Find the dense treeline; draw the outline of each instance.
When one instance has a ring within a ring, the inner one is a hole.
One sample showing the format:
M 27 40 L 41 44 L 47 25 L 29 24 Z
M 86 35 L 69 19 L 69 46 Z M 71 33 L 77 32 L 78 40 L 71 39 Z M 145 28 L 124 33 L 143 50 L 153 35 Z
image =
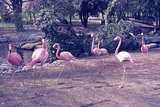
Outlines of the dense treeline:
M 17 31 L 23 31 L 23 22 L 21 21 L 23 17 L 21 16 L 25 13 L 28 13 L 31 21 L 35 23 L 35 18 L 37 13 L 42 12 L 42 10 L 46 12 L 52 13 L 51 15 L 50 13 L 50 18 L 54 18 L 58 19 L 64 23 L 65 21 L 65 23 L 69 20 L 70 24 L 72 20 L 72 18 L 75 14 L 79 15 L 82 23 L 85 27 L 87 27 L 88 21 L 88 17 L 91 16 L 98 16 L 100 12 L 101 14 L 102 12 L 102 21 L 104 24 L 104 20 L 109 23 L 114 21 L 118 23 L 121 19 L 125 20 L 129 17 L 131 17 L 143 20 L 148 20 L 152 23 L 155 22 L 156 28 L 159 29 L 160 27 L 160 1 L 158 0 L 1 0 L 0 5 L 1 9 L 0 13 L 1 17 L 1 20 L 5 21 L 14 20 L 15 23 L 17 28 Z M 107 15 L 105 20 L 104 17 L 105 15 Z M 42 17 L 44 16 L 39 16 Z

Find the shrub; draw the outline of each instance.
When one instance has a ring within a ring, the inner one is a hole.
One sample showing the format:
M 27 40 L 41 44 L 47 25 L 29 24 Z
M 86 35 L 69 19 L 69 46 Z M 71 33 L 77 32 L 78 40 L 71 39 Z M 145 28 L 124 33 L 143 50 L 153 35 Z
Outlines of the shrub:
M 102 43 L 101 43 L 103 47 L 107 48 L 109 52 L 114 52 L 115 49 L 117 45 L 116 42 L 113 41 L 113 40 L 117 35 L 121 35 L 122 39 L 122 44 L 120 50 L 123 49 L 123 50 L 127 50 L 131 51 L 132 50 L 137 50 L 135 49 L 139 48 L 140 44 L 139 46 L 139 42 L 136 41 L 135 38 L 134 38 L 128 33 L 133 32 L 134 32 L 134 27 L 132 23 L 125 21 L 121 20 L 121 21 L 118 22 L 120 23 L 111 23 L 107 25 L 101 26 L 99 30 L 99 38 L 101 39 Z

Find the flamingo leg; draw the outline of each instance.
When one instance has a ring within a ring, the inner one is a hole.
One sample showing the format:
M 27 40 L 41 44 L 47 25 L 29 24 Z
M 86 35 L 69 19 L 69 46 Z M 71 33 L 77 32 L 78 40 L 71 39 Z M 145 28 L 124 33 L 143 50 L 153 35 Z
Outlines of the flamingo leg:
M 57 80 L 57 84 L 61 76 L 64 71 L 64 68 L 58 75 Z
M 121 80 L 121 84 L 120 84 L 119 88 L 123 88 L 125 83 L 125 79 L 127 82 L 126 73 L 126 67 L 123 63 L 123 75 Z
M 35 87 L 36 81 L 36 72 L 34 68 L 33 69 L 32 76 L 34 80 L 34 83 L 33 83 Z
M 41 72 L 39 74 L 40 84 L 42 85 L 43 83 L 45 87 L 45 84 L 43 80 Z M 43 71 L 44 70 L 43 65 L 43 63 L 41 63 L 41 70 Z

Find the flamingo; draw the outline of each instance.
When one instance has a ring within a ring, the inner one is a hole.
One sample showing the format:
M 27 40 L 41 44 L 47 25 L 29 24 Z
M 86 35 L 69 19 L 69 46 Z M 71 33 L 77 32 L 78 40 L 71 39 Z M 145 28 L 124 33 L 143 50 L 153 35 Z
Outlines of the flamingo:
M 93 33 L 92 32 L 91 37 L 94 39 L 92 39 L 91 52 L 93 55 L 98 56 L 108 54 L 108 51 L 104 48 L 99 48 L 100 42 L 99 40 L 98 45 L 98 47 L 94 48 L 95 38 L 95 34 Z
M 41 47 L 35 50 L 34 51 L 32 54 L 32 59 L 30 63 L 29 64 L 29 68 L 35 68 L 33 66 L 39 63 L 40 63 L 41 67 L 43 66 L 43 65 L 46 61 L 48 57 L 48 50 L 46 45 L 45 40 L 46 39 L 42 38 L 41 39 L 42 44 Z M 40 74 L 39 79 L 41 76 Z M 34 71 L 33 74 L 34 76 Z M 34 83 L 35 85 L 35 80 Z
M 9 43 L 9 47 L 7 59 L 9 63 L 13 66 L 19 67 L 18 66 L 22 65 L 23 61 L 23 57 L 19 54 L 17 52 L 13 52 L 12 49 L 12 45 L 10 44 Z M 12 73 L 11 79 L 14 77 L 15 71 Z
M 144 39 L 144 35 L 145 34 L 141 33 L 141 52 L 144 53 L 148 53 L 148 47 L 149 46 L 145 45 Z
M 40 63 L 41 65 L 42 66 L 46 61 L 48 57 L 48 50 L 46 46 L 45 39 L 43 38 L 41 38 L 41 42 L 42 42 L 41 48 L 39 48 L 35 50 L 34 51 L 32 54 L 32 59 L 30 63 L 30 65 L 32 68 L 35 64 Z
M 60 50 L 61 48 L 59 43 L 55 43 L 53 46 L 53 48 L 57 49 L 56 54 L 56 58 L 60 59 L 61 60 L 69 61 L 75 58 L 70 52 L 66 51 L 60 52 Z
M 126 75 L 126 67 L 125 63 L 129 62 L 133 63 L 133 60 L 131 56 L 128 52 L 124 51 L 118 52 L 121 45 L 121 41 L 122 41 L 120 36 L 118 36 L 113 39 L 116 41 L 118 40 L 119 42 L 117 47 L 115 51 L 115 55 L 119 61 L 121 64 L 122 62 L 123 67 L 123 71 L 124 69 L 123 73 L 121 85 L 118 87 L 121 88 L 125 85 L 124 84 L 125 77 L 127 80 Z
M 99 40 L 98 47 L 100 49 L 101 55 L 105 55 L 109 53 L 108 52 L 107 49 L 103 48 L 100 48 L 100 42 Z
M 60 52 L 60 50 L 61 48 L 59 43 L 55 43 L 53 46 L 53 48 L 57 49 L 56 50 L 56 58 L 60 60 L 69 61 L 71 61 L 72 59 L 76 59 L 75 58 L 70 52 L 66 51 Z M 58 78 L 60 78 L 60 75 L 61 77 L 63 70 L 60 74 L 59 72 Z M 58 80 L 57 79 L 57 81 L 58 81 Z

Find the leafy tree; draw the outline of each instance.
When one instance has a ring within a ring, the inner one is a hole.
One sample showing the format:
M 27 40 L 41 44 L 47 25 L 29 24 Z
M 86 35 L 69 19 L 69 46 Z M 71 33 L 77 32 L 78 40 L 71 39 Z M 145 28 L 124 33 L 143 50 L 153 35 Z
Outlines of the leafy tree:
M 14 16 L 14 20 L 16 28 L 16 30 L 20 32 L 23 31 L 24 31 L 23 23 L 22 18 L 22 5 L 24 1 L 22 0 L 2 0 L 2 4 L 3 2 L 8 8 L 9 6 L 9 8 L 13 14 Z
M 104 15 L 104 10 L 107 8 L 108 0 L 83 0 L 81 3 L 80 8 L 80 12 L 79 13 L 82 24 L 86 27 L 87 27 L 88 21 L 88 17 L 90 16 L 94 16 L 98 15 L 99 12 L 103 13 L 101 14 Z

